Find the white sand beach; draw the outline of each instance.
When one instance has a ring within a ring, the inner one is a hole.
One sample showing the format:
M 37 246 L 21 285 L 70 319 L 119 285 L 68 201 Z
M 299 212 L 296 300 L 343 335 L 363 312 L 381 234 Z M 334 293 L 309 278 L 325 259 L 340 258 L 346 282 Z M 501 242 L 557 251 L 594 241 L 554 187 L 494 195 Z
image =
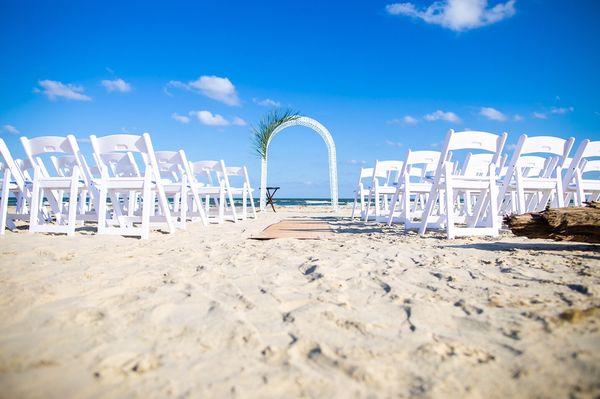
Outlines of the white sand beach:
M 499 239 L 442 239 L 434 232 L 424 239 L 395 226 L 391 228 L 334 218 L 321 207 L 284 209 L 259 214 L 259 219 L 204 228 L 199 223 L 171 235 L 153 232 L 148 241 L 79 231 L 74 237 L 8 232 L 0 241 L 0 396 L 4 398 L 51 398 L 142 397 L 146 398 L 229 397 L 597 397 L 600 393 L 600 252 L 597 246 L 517 238 L 507 233 Z M 320 240 L 281 239 L 264 241 L 248 239 L 277 220 L 302 216 L 330 221 L 336 231 L 333 238 Z

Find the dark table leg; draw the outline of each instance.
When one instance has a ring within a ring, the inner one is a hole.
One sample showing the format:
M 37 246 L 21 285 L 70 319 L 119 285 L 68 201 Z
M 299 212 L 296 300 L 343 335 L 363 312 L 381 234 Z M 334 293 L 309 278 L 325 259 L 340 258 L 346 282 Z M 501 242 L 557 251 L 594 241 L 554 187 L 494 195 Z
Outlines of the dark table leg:
M 276 211 L 274 207 L 273 198 L 275 194 L 278 189 L 274 189 L 274 190 L 271 194 L 270 190 L 267 189 L 267 205 L 271 205 L 274 213 L 275 212 L 276 214 Z

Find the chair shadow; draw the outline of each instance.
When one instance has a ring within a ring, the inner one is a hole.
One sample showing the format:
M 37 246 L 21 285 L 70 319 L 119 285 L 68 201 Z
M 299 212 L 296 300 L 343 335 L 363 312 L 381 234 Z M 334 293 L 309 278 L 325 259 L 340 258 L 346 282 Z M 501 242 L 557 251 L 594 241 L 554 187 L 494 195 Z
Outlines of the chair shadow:
M 600 245 L 580 243 L 560 243 L 556 242 L 518 243 L 492 242 L 484 242 L 482 243 L 477 243 L 454 245 L 448 245 L 447 248 L 467 248 L 491 251 L 512 251 L 516 249 L 539 251 L 572 251 L 595 252 L 599 254 L 598 256 L 593 256 L 592 258 L 600 259 Z

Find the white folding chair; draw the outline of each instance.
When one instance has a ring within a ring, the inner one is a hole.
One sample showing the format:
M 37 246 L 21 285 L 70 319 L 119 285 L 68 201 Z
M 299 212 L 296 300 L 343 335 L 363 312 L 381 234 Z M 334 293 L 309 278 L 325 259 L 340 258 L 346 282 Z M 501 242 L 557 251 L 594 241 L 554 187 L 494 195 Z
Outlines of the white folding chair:
M 69 235 L 74 235 L 77 219 L 78 199 L 81 191 L 87 188 L 82 176 L 82 167 L 76 155 L 80 152 L 76 139 L 72 134 L 65 137 L 55 136 L 48 136 L 32 138 L 21 137 L 21 142 L 28 159 L 34 170 L 31 195 L 29 231 L 34 232 L 65 233 Z M 52 177 L 41 156 L 54 154 L 74 156 L 76 160 L 68 175 Z M 50 206 L 46 207 L 44 199 L 45 198 Z M 69 195 L 66 199 L 65 194 Z
M 192 214 L 188 215 L 188 208 L 191 200 L 192 209 L 196 212 L 205 226 L 209 223 L 198 191 L 194 186 L 194 177 L 190 168 L 190 164 L 183 150 L 177 151 L 155 151 L 156 156 L 159 168 L 167 196 L 172 199 L 172 213 L 175 217 L 179 217 L 179 221 L 180 227 L 185 228 L 186 219 L 195 220 Z
M 451 129 L 447 134 L 420 224 L 419 233 L 423 236 L 429 227 L 446 229 L 447 237 L 484 235 L 489 236 L 497 236 L 500 228 L 500 219 L 498 215 L 497 197 L 498 199 L 497 173 L 501 160 L 501 153 L 507 137 L 506 133 L 499 135 L 486 132 L 474 131 L 455 132 Z M 492 153 L 492 159 L 488 166 L 488 173 L 483 176 L 466 176 L 458 173 L 453 162 L 447 161 L 450 151 L 455 152 L 461 150 L 475 150 Z M 474 207 L 472 214 L 459 217 L 460 209 L 455 201 L 456 193 L 477 192 L 479 199 Z M 461 222 L 465 222 L 466 226 L 456 226 Z M 407 228 L 415 225 L 406 223 Z
M 222 159 L 220 162 L 221 168 L 217 172 L 218 179 L 223 180 L 229 203 L 231 215 L 234 221 L 238 220 L 238 213 L 236 210 L 234 199 L 237 197 L 241 197 L 242 203 L 241 202 L 242 211 L 239 217 L 242 220 L 246 220 L 248 216 L 247 207 L 249 202 L 252 213 L 251 217 L 256 218 L 256 213 L 253 195 L 254 189 L 251 187 L 247 170 L 245 166 L 237 167 L 227 167 Z M 237 179 L 239 185 L 232 184 L 231 179 Z
M 549 202 L 556 207 L 564 207 L 564 197 L 562 169 L 565 163 L 574 141 L 574 138 L 565 139 L 549 136 L 540 136 L 530 137 L 522 135 L 519 140 L 510 161 L 499 192 L 498 201 L 516 200 L 516 206 L 511 207 L 520 214 L 543 210 Z M 514 192 L 515 196 L 506 195 Z M 507 209 L 504 205 L 501 209 Z
M 372 180 L 374 168 L 361 168 L 359 175 L 358 182 L 356 188 L 354 192 L 354 201 L 352 210 L 351 219 L 355 219 L 355 212 L 358 204 L 360 204 L 360 214 L 362 215 L 366 208 L 366 204 L 365 199 L 369 193 L 369 189 L 365 187 L 365 180 Z
M 72 175 L 75 168 L 81 166 L 80 175 L 86 188 L 79 189 L 78 210 L 76 217 L 78 221 L 96 221 L 97 217 L 94 206 L 94 199 L 90 190 L 89 187 L 94 176 L 91 169 L 84 156 L 81 153 L 77 155 L 66 155 L 58 156 L 52 155 L 50 158 L 57 176 L 68 177 Z
M 224 219 L 226 190 L 224 181 L 218 179 L 216 175 L 218 170 L 221 170 L 221 165 L 219 161 L 210 161 L 205 161 L 189 162 L 190 187 L 189 206 L 188 205 L 190 217 L 202 217 L 202 214 L 206 215 L 207 220 L 211 222 L 222 223 Z M 216 213 L 211 211 L 211 199 L 217 209 Z M 204 199 L 204 209 L 202 210 L 202 205 L 200 199 Z M 194 195 L 199 196 L 198 201 L 193 197 Z
M 0 235 L 4 235 L 6 227 L 12 230 L 16 228 L 15 220 L 29 220 L 26 202 L 30 195 L 26 180 L 22 171 L 18 164 L 13 158 L 5 142 L 0 137 L 0 175 L 1 179 L 0 184 Z M 9 199 L 11 195 L 16 199 L 15 212 L 9 212 Z
M 427 196 L 431 190 L 432 182 L 431 175 L 435 170 L 439 162 L 440 152 L 436 151 L 416 151 L 408 150 L 404 164 L 398 179 L 396 187 L 390 203 L 390 210 L 387 222 L 389 226 L 394 222 L 413 222 L 421 216 L 426 200 Z M 395 211 L 399 206 L 399 212 Z M 414 199 L 411 203 L 411 201 L 414 195 Z
M 140 135 L 120 134 L 98 137 L 94 135 L 90 136 L 90 140 L 101 177 L 93 181 L 93 185 L 98 194 L 98 234 L 115 234 L 127 236 L 138 236 L 143 239 L 148 238 L 151 226 L 165 228 L 170 233 L 175 232 L 175 225 L 161 179 L 151 139 L 148 133 Z M 122 153 L 140 154 L 144 165 L 142 176 L 114 176 L 109 173 L 109 169 L 103 160 L 103 154 Z M 118 193 L 128 193 L 128 199 L 118 197 Z M 108 201 L 110 197 L 112 209 L 108 210 Z M 136 207 L 131 208 L 134 202 Z M 158 207 L 155 200 L 158 199 Z
M 365 221 L 372 219 L 379 221 L 383 221 L 389 210 L 389 200 L 396 190 L 396 183 L 403 165 L 403 161 L 392 160 L 382 161 L 377 160 L 373 171 L 366 208 L 362 215 L 362 219 Z M 374 209 L 372 213 L 370 209 L 372 201 Z
M 572 198 L 575 206 L 582 206 L 585 201 L 598 201 L 600 197 L 600 167 L 600 141 L 591 141 L 586 138 L 579 146 L 574 157 L 569 164 L 563 182 L 565 193 L 565 202 L 568 206 Z

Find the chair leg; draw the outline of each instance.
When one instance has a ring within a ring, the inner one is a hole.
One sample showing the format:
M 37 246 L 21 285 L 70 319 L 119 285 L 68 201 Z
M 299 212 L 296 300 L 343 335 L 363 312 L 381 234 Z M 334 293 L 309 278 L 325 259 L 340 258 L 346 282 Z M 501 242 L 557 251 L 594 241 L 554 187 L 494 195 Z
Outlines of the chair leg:
M 229 203 L 231 207 L 231 211 L 234 223 L 237 223 L 237 214 L 236 210 L 233 196 L 230 190 L 227 190 L 227 192 Z
M 252 192 L 249 190 L 248 194 L 251 208 L 252 212 L 253 218 L 256 219 L 256 210 L 254 202 L 254 199 L 252 195 Z
M 181 192 L 178 199 L 180 206 L 180 224 L 182 229 L 186 230 L 187 218 L 187 199 L 188 195 L 187 188 L 187 183 L 184 175 L 182 182 L 181 188 Z
M 351 219 L 353 220 L 355 216 L 355 211 L 357 206 L 358 192 L 359 191 L 355 191 L 353 206 L 351 214 Z
M 36 231 L 38 224 L 38 220 L 40 213 L 40 209 L 42 204 L 43 198 L 41 198 L 42 195 L 40 187 L 39 176 L 38 170 L 36 169 L 33 180 L 31 195 L 30 213 L 29 230 L 30 232 Z
M 556 199 L 558 207 L 560 208 L 565 207 L 563 186 L 561 176 L 561 168 L 558 168 L 556 174 L 557 172 L 556 185 Z
M 446 224 L 447 238 L 451 239 L 455 238 L 454 231 L 454 219 L 455 219 L 453 202 L 454 198 L 454 194 L 452 184 L 451 169 L 450 162 L 445 165 L 446 170 L 445 173 L 445 192 L 446 214 Z
M 221 223 L 224 221 L 225 205 L 225 193 L 223 189 L 221 189 L 219 193 L 218 210 L 219 219 L 219 223 Z
M 421 224 L 419 228 L 419 235 L 423 236 L 425 233 L 427 228 L 428 220 L 431 215 L 439 194 L 438 189 L 438 185 L 437 180 L 433 186 L 427 199 L 424 211 L 423 211 Z
M 107 205 L 107 201 L 108 193 L 105 184 L 103 183 L 99 190 L 99 193 L 97 207 L 98 216 L 97 233 L 102 235 L 106 230 Z
M 8 210 L 9 187 L 11 175 L 8 167 L 4 172 L 3 176 L 1 192 L 0 205 L 0 235 L 4 235 L 5 233 Z
M 242 191 L 242 220 L 246 220 L 247 218 L 247 194 L 245 185 L 244 184 Z
M 151 189 L 152 182 L 151 179 L 150 171 L 147 169 L 145 173 L 144 178 L 142 198 L 142 214 L 141 229 L 142 231 L 140 237 L 142 239 L 149 239 L 150 223 L 150 218 L 152 211 L 154 208 L 154 193 Z
M 70 236 L 74 235 L 75 231 L 77 210 L 78 204 L 78 185 L 79 177 L 78 172 L 74 171 L 71 178 L 69 194 L 68 212 L 67 231 L 67 235 Z
M 395 212 L 396 204 L 398 201 L 400 187 L 397 187 L 395 192 L 392 196 L 391 199 L 388 221 L 386 225 L 391 226 L 393 222 L 394 212 Z
M 371 201 L 373 192 L 373 188 L 370 188 L 369 191 L 368 198 L 366 203 L 365 212 L 363 219 L 366 223 L 368 221 L 370 208 Z
M 500 228 L 500 221 L 498 203 L 498 187 L 496 183 L 496 177 L 494 173 L 494 169 L 491 168 L 489 173 L 490 177 L 490 188 L 489 193 L 490 197 L 489 208 L 489 216 L 491 219 L 491 226 L 494 231 L 494 237 L 498 236 Z
M 518 169 L 515 172 L 516 187 L 517 205 L 517 212 L 518 214 L 522 214 L 526 213 L 526 208 L 525 195 L 523 187 L 523 183 L 521 175 Z

